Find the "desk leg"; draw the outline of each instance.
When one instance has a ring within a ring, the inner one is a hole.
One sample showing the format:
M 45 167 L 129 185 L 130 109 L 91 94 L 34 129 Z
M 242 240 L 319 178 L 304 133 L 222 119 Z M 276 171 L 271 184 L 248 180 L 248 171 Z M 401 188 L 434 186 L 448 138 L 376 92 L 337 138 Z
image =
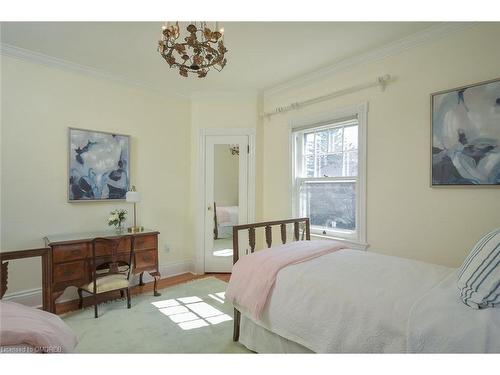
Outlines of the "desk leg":
M 157 297 L 157 296 L 161 296 L 161 292 L 160 294 L 157 290 L 157 285 L 158 281 L 161 277 L 161 274 L 157 271 L 153 271 L 155 272 L 149 272 L 149 273 L 154 279 L 154 296 Z
M 142 286 L 146 285 L 145 284 L 143 281 L 143 276 L 144 272 L 142 272 L 140 273 L 139 284 L 137 285 Z
M 52 312 L 51 301 L 52 288 L 51 283 L 51 261 L 48 252 L 42 256 L 42 309 L 46 311 Z

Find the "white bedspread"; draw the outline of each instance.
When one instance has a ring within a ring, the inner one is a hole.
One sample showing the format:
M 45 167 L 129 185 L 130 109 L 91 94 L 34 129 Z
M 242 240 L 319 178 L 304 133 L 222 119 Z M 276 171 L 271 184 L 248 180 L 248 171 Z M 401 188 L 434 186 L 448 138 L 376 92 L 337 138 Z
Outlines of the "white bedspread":
M 318 353 L 350 352 L 355 353 L 385 352 L 394 353 L 407 351 L 407 330 L 409 314 L 415 302 L 421 298 L 454 270 L 449 268 L 401 258 L 353 250 L 340 250 L 340 251 L 282 269 L 279 273 L 269 301 L 258 324 L 279 335 L 302 345 Z
M 414 306 L 410 314 L 408 329 L 408 352 L 420 353 L 500 353 L 500 308 L 474 309 L 467 306 L 459 299 L 457 285 L 457 276 L 455 271 L 422 297 Z

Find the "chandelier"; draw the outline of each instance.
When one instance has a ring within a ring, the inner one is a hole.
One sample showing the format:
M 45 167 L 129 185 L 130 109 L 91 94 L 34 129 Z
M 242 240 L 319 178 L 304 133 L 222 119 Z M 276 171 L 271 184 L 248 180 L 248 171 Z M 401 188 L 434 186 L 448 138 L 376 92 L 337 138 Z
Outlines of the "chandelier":
M 171 68 L 178 68 L 181 76 L 188 77 L 188 73 L 196 74 L 200 78 L 205 77 L 209 71 L 213 68 L 219 72 L 223 69 L 227 61 L 225 55 L 228 51 L 224 45 L 224 28 L 219 29 L 217 21 L 213 30 L 208 27 L 206 22 L 191 22 L 186 29 L 188 33 L 184 38 L 180 39 L 181 34 L 178 21 L 173 24 L 167 22 L 162 28 L 162 36 L 159 42 L 158 51 Z
M 230 145 L 229 148 L 230 153 L 233 155 L 239 155 L 239 145 Z

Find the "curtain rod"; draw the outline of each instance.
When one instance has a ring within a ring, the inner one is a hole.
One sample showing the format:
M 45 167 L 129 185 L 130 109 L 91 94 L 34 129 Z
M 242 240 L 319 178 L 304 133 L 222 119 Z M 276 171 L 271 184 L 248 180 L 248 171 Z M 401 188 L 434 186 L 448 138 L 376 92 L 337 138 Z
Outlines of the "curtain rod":
M 310 99 L 300 102 L 295 102 L 285 106 L 276 107 L 272 112 L 263 112 L 260 117 L 265 117 L 269 119 L 271 116 L 288 112 L 293 110 L 297 110 L 306 106 L 310 105 L 331 99 L 337 97 L 356 92 L 362 90 L 373 87 L 380 87 L 381 90 L 384 91 L 387 85 L 396 79 L 387 73 L 386 75 L 380 76 L 374 81 L 354 86 L 334 92 L 318 97 Z

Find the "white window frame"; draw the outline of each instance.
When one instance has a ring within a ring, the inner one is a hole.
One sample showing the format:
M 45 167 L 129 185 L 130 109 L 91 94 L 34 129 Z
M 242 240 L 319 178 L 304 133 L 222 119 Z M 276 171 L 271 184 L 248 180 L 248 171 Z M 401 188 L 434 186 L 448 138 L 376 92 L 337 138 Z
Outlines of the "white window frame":
M 321 113 L 310 116 L 298 117 L 291 120 L 289 124 L 290 156 L 291 194 L 292 200 L 291 204 L 293 217 L 300 216 L 298 195 L 299 189 L 298 178 L 302 181 L 309 180 L 314 181 L 314 178 L 305 178 L 296 176 L 296 162 L 297 158 L 296 139 L 299 130 L 319 128 L 328 124 L 333 124 L 349 118 L 357 117 L 358 122 L 358 174 L 356 178 L 346 177 L 332 177 L 326 178 L 323 180 L 340 181 L 349 181 L 356 180 L 356 229 L 355 233 L 344 233 L 340 229 L 339 231 L 331 230 L 327 232 L 327 235 L 322 234 L 323 230 L 319 231 L 311 228 L 311 235 L 314 237 L 323 237 L 335 239 L 347 243 L 352 247 L 365 250 L 368 246 L 366 236 L 366 133 L 367 123 L 368 103 L 364 103 L 339 109 L 334 111 Z

